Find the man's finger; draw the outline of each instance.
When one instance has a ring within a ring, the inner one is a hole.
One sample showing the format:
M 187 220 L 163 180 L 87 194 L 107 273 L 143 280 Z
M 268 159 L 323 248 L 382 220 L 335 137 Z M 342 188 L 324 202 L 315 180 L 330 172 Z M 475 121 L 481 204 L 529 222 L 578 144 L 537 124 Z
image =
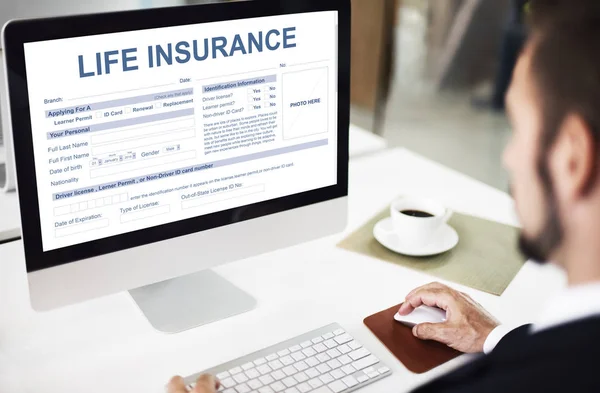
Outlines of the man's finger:
M 216 378 L 211 375 L 203 375 L 198 378 L 195 386 L 194 393 L 214 393 L 219 388 L 220 384 Z
M 417 288 L 411 291 L 406 297 L 407 301 L 410 298 L 414 298 L 417 293 L 424 291 L 435 291 L 446 292 L 451 293 L 452 289 L 443 284 L 437 282 L 433 282 Z M 417 306 L 412 306 L 410 302 L 406 301 L 402 305 L 399 310 L 399 314 L 405 316 L 411 314 Z
M 418 291 L 422 290 L 439 289 L 450 289 L 450 288 L 438 282 L 434 282 L 430 283 L 414 289 L 405 297 L 408 297 L 413 295 Z
M 442 323 L 432 324 L 434 323 L 423 323 L 413 327 L 413 335 L 418 338 L 422 340 L 431 340 L 435 341 L 440 342 L 447 345 L 449 343 L 447 335 L 448 330 L 446 324 Z
M 408 315 L 417 308 L 423 305 L 439 308 L 447 311 L 452 302 L 452 297 L 448 291 L 441 289 L 423 289 L 416 292 L 407 298 L 400 311 L 402 315 Z
M 183 378 L 179 376 L 176 376 L 171 379 L 166 388 L 167 393 L 187 393 L 188 391 L 187 389 Z

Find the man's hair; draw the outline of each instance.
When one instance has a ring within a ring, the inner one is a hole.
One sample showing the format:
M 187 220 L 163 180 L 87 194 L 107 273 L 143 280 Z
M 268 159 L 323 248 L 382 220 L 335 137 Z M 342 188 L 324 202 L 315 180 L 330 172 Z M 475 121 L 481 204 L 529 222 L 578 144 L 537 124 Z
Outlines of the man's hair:
M 560 245 L 564 237 L 564 230 L 558 210 L 558 205 L 548 161 L 548 153 L 555 142 L 558 134 L 568 115 L 574 114 L 579 116 L 585 123 L 592 137 L 598 153 L 594 159 L 595 174 L 591 176 L 586 188 L 591 191 L 597 182 L 600 157 L 600 69 L 600 0 L 531 0 L 528 9 L 531 29 L 530 46 L 531 51 L 530 74 L 541 104 L 542 117 L 541 144 L 538 156 L 537 168 L 545 193 L 546 224 L 541 234 L 534 238 L 520 237 L 520 249 L 529 257 L 538 261 L 547 260 L 555 249 Z
M 531 31 L 532 47 L 531 74 L 540 97 L 542 108 L 544 135 L 542 139 L 542 153 L 546 152 L 554 142 L 562 125 L 568 114 L 577 114 L 582 118 L 591 132 L 596 145 L 600 147 L 600 0 L 531 0 L 529 10 L 529 19 Z

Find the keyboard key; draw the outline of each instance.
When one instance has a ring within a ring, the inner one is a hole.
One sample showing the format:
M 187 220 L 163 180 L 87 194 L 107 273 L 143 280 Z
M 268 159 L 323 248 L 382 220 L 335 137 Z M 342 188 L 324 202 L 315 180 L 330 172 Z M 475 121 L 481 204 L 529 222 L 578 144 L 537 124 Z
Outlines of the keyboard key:
M 317 352 L 313 349 L 311 348 L 307 348 L 303 350 L 302 351 L 302 352 L 305 356 L 310 357 L 314 356 Z
M 312 346 L 314 344 L 310 341 L 306 341 L 302 343 L 299 345 L 303 348 L 307 348 Z
M 363 348 L 361 348 L 359 349 L 354 351 L 349 354 L 349 355 L 351 359 L 356 361 L 357 360 L 367 356 L 371 354 L 370 353 L 367 349 Z
M 306 370 L 306 374 L 310 377 L 308 378 L 315 378 L 322 374 L 315 368 L 310 368 Z
M 231 378 L 227 378 L 225 379 L 220 381 L 222 385 L 226 388 L 228 388 L 232 387 L 236 385 L 236 382 Z
M 348 346 L 353 350 L 355 350 L 362 347 L 363 346 L 359 343 L 355 341 L 352 341 L 348 343 Z
M 306 360 L 306 362 L 309 367 L 313 367 L 321 363 L 316 357 L 311 357 Z
M 271 374 L 271 376 L 274 380 L 278 381 L 285 378 L 287 375 L 281 370 L 277 370 Z
M 285 386 L 289 388 L 293 386 L 297 385 L 297 381 L 293 378 L 292 377 L 288 377 L 282 381 Z
M 231 376 L 231 374 L 227 371 L 223 372 L 222 372 L 216 375 L 216 377 L 218 380 L 222 380 Z
M 221 393 L 236 393 L 234 389 L 233 388 L 230 388 L 225 390 Z
M 324 345 L 328 347 L 327 348 L 331 349 L 336 347 L 339 345 L 332 339 L 330 339 L 326 341 L 325 340 Z
M 261 375 L 259 371 L 256 370 L 258 369 L 253 368 L 245 372 L 246 376 L 250 379 L 255 379 L 259 377 Z
M 376 371 L 372 372 L 367 374 L 370 379 L 372 379 L 378 377 L 380 374 Z
M 318 371 L 322 373 L 322 374 L 327 373 L 331 371 L 331 369 L 328 365 L 323 363 L 324 364 L 321 364 L 316 367 Z
M 357 380 L 360 384 L 361 383 L 365 382 L 369 380 L 369 377 L 368 376 L 363 374 L 358 377 L 357 376 Z
M 312 340 L 313 344 L 317 344 L 322 342 L 324 341 L 322 337 L 318 337 L 313 339 Z
M 348 376 L 344 378 L 343 377 L 342 381 L 349 388 L 351 388 L 357 385 L 358 385 L 358 381 L 352 376 Z
M 300 372 L 301 372 L 309 368 L 308 364 L 304 361 L 301 361 L 297 363 L 293 366 Z
M 273 361 L 278 358 L 278 355 L 276 354 L 271 354 L 266 357 L 266 360 L 269 362 Z
M 327 374 L 321 375 L 319 378 L 323 384 L 328 384 L 335 380 L 328 372 Z
M 312 347 L 316 352 L 321 353 L 326 351 L 329 349 L 326 346 L 321 343 L 320 343 L 318 344 L 317 344 Z
M 391 370 L 387 367 L 382 367 L 377 370 L 380 374 L 384 374 L 389 372 Z
M 343 334 L 346 332 L 342 329 L 338 329 L 333 332 L 335 336 L 338 336 Z
M 259 389 L 259 393 L 275 393 L 272 388 L 268 387 L 270 386 L 266 386 L 264 387 Z
M 330 333 L 327 333 L 322 336 L 324 340 L 328 340 L 334 337 L 334 335 L 331 331 Z
M 346 385 L 343 382 L 339 381 L 335 381 L 327 386 L 335 393 L 339 393 L 347 389 Z
M 303 348 L 299 345 L 297 345 L 290 347 L 289 350 L 292 354 L 293 353 L 301 350 Z
M 291 366 L 287 366 L 281 370 L 287 375 L 285 376 L 291 376 L 297 373 L 297 371 L 295 367 Z
M 293 360 L 291 356 L 285 356 L 281 358 L 280 359 L 281 363 L 282 363 L 286 366 L 288 366 L 294 363 L 295 363 L 294 358 Z
M 336 336 L 334 340 L 340 345 L 345 344 L 352 341 L 354 339 L 348 334 L 343 334 L 339 336 Z
M 235 367 L 231 369 L 230 368 L 229 372 L 232 376 L 233 375 L 243 372 L 242 371 L 241 367 Z
M 254 364 L 252 362 L 248 362 L 250 363 L 247 363 L 243 365 L 242 364 L 242 368 L 245 372 L 246 371 L 250 369 L 254 368 Z
M 306 359 L 306 356 L 301 352 L 296 352 L 292 354 L 292 358 L 297 362 Z
M 251 392 L 251 390 L 249 386 L 247 384 L 243 383 L 243 384 L 236 386 L 235 389 L 238 393 L 247 393 Z
M 273 361 L 267 364 L 274 370 L 276 370 L 284 367 L 283 363 L 280 362 L 282 361 L 276 360 Z
M 336 358 L 340 356 L 341 356 L 341 354 L 338 350 L 334 348 L 335 349 L 331 349 L 325 353 L 329 356 L 332 358 Z
M 288 389 L 283 393 L 301 393 L 294 387 Z
M 333 369 L 336 369 L 342 366 L 342 365 L 338 360 L 334 359 L 330 360 L 332 361 L 327 362 L 327 365 Z
M 290 354 L 290 351 L 288 349 L 284 349 L 284 350 L 278 352 L 277 355 L 280 357 L 286 356 Z
M 345 344 L 338 347 L 337 348 L 342 354 L 346 354 L 352 351 L 352 349 L 346 344 Z
M 260 382 L 264 385 L 269 385 L 276 381 L 269 375 L 264 375 L 260 377 L 259 378 Z
M 315 378 L 313 379 L 312 379 L 308 382 L 310 386 L 314 389 L 318 388 L 322 386 L 323 386 L 323 384 L 320 379 L 316 378 Z
M 333 378 L 336 379 L 340 379 L 346 377 L 346 374 L 341 371 L 342 370 L 337 369 L 335 370 L 334 370 L 330 373 Z
M 363 373 L 368 374 L 373 372 L 377 370 L 374 369 L 374 367 L 368 367 L 363 370 Z
M 249 381 L 248 380 L 247 376 L 243 373 L 241 373 L 236 375 L 232 378 L 239 384 Z
M 316 357 L 317 360 L 322 363 L 331 360 L 331 358 L 325 353 L 320 353 L 322 354 L 318 354 Z
M 352 362 L 353 367 L 357 370 L 361 370 L 367 367 L 372 366 L 378 363 L 379 361 L 375 356 L 371 355 L 368 356 L 357 361 L 353 363 Z
M 282 383 L 278 381 L 278 382 L 273 383 L 270 387 L 276 392 L 281 392 L 285 390 L 286 388 L 286 386 Z
M 257 379 L 255 379 L 248 382 L 248 385 L 251 389 L 256 390 L 262 387 L 264 385 Z
M 352 368 L 352 365 L 347 365 L 345 366 L 344 366 L 340 369 L 347 375 L 351 375 L 356 372 L 356 368 L 355 370 L 353 366 Z
M 323 386 L 311 392 L 312 393 L 332 393 L 331 388 L 330 390 L 327 386 Z
M 348 364 L 352 362 L 352 359 L 347 355 L 343 355 L 337 358 L 338 362 L 339 361 L 344 365 Z
M 268 363 L 267 362 L 266 358 L 262 357 L 264 358 L 260 358 L 254 361 L 254 363 L 257 367 L 258 366 Z
M 301 372 L 297 374 L 293 377 L 297 380 L 297 382 L 301 383 L 307 381 L 309 378 L 307 374 L 303 372 Z
M 298 389 L 300 393 L 307 393 L 311 391 L 312 389 L 308 383 L 302 383 L 298 385 L 297 388 Z
M 257 371 L 262 375 L 268 374 L 272 372 L 273 370 L 266 364 L 260 365 L 262 366 L 257 367 Z

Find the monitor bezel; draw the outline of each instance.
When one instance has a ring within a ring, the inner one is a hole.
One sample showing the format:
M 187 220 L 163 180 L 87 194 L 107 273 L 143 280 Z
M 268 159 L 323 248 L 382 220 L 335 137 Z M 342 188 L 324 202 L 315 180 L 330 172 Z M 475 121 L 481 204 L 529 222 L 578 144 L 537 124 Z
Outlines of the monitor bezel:
M 7 80 L 20 207 L 23 240 L 27 272 L 29 273 L 196 233 L 348 196 L 350 77 L 350 0 L 257 0 L 228 3 L 222 3 L 50 18 L 12 21 L 5 26 L 3 33 Z M 24 44 L 34 42 L 121 32 L 262 17 L 314 12 L 338 11 L 338 126 L 337 185 L 262 202 L 136 231 L 49 251 L 43 251 L 38 197 L 24 49 Z

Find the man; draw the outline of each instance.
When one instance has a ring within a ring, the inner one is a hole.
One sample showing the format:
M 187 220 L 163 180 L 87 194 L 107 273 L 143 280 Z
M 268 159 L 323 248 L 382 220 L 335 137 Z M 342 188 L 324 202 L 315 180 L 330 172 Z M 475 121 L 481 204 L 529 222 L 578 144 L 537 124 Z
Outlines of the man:
M 540 318 L 536 324 L 512 330 L 502 325 L 466 295 L 439 284 L 431 284 L 410 292 L 400 312 L 405 315 L 422 304 L 439 307 L 447 311 L 447 322 L 440 324 L 424 324 L 416 326 L 413 331 L 418 338 L 439 341 L 466 353 L 488 353 L 460 369 L 418 389 L 417 393 L 438 392 L 470 393 L 475 392 L 600 392 L 600 378 L 596 375 L 600 353 L 600 0 L 531 0 L 532 28 L 530 38 L 518 62 L 507 100 L 507 108 L 514 127 L 514 135 L 504 154 L 504 162 L 512 177 L 514 197 L 522 225 L 521 247 L 526 255 L 537 261 L 552 260 L 566 271 L 569 287 L 541 309 Z M 195 393 L 212 393 L 217 382 L 210 377 L 203 377 Z M 186 391 L 181 380 L 175 378 L 168 387 L 173 393 Z M 535 282 L 531 282 L 531 291 L 535 291 Z

